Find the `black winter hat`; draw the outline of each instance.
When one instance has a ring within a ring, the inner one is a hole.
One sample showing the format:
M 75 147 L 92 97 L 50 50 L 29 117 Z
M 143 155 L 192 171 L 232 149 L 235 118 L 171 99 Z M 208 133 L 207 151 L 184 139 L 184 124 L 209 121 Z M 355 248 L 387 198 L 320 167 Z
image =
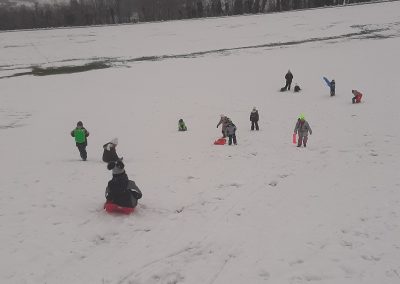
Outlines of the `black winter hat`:
M 77 126 L 81 126 L 82 128 L 83 124 L 82 121 L 78 121 L 77 124 Z
M 107 164 L 107 168 L 108 170 L 112 170 L 113 174 L 119 174 L 124 172 L 124 163 L 121 161 L 119 160 L 115 162 L 114 161 L 110 162 Z

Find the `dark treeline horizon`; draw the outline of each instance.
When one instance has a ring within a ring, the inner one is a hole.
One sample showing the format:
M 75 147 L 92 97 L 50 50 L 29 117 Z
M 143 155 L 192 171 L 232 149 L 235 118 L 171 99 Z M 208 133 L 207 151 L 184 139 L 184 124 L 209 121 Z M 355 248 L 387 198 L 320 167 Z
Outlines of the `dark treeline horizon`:
M 43 4 L 11 6 L 0 5 L 0 30 L 32 29 L 43 28 L 101 25 L 158 21 L 174 20 L 209 17 L 276 12 L 330 6 L 350 4 L 364 2 L 373 2 L 377 0 L 72 0 L 63 4 Z

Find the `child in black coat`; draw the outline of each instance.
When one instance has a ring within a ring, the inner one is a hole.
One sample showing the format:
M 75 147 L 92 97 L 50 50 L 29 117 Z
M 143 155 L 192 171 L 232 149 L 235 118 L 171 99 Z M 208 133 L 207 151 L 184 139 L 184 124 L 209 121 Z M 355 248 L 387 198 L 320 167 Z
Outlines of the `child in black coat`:
M 132 212 L 137 205 L 138 199 L 142 198 L 142 194 L 140 190 L 137 186 L 134 181 L 130 180 L 129 179 L 125 171 L 123 162 L 119 160 L 117 161 L 108 163 L 107 168 L 112 171 L 113 175 L 112 179 L 108 183 L 106 190 L 106 197 L 107 201 L 104 207 L 108 212 L 112 212 L 116 205 L 123 208 L 123 212 L 128 214 Z

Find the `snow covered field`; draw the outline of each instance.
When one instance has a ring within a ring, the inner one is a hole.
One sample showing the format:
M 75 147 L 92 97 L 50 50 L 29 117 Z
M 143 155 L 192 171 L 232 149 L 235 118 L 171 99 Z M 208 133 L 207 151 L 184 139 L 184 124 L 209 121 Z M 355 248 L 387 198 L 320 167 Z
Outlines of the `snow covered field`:
M 273 14 L 119 26 L 0 33 L 0 147 L 1 151 L 0 208 L 0 283 L 120 283 L 144 284 L 167 283 L 267 283 L 400 284 L 400 157 L 399 98 L 400 1 L 376 4 Z M 119 138 L 118 153 L 124 157 L 127 173 L 142 190 L 143 196 L 135 213 L 129 216 L 116 216 L 103 213 L 104 191 L 111 174 L 101 160 L 102 145 L 115 137 Z M 49 67 L 73 66 L 98 61 L 107 62 L 111 68 L 79 73 L 42 76 L 22 75 L 34 66 Z M 238 146 L 213 146 L 213 141 L 220 136 L 220 128 L 215 128 L 221 113 L 228 115 L 237 125 Z M 303 112 L 313 130 L 306 148 L 297 148 L 290 142 L 296 119 Z M 70 133 L 80 119 L 89 131 L 88 161 L 82 162 Z M 303 90 L 300 94 L 278 92 L 288 68 Z M 254 105 L 260 112 L 260 132 L 250 132 L 249 114 Z M 336 80 L 336 96 L 331 98 L 322 76 Z M 362 104 L 351 105 L 352 88 L 364 93 Z M 190 130 L 184 134 L 177 131 L 178 118 L 183 118 Z

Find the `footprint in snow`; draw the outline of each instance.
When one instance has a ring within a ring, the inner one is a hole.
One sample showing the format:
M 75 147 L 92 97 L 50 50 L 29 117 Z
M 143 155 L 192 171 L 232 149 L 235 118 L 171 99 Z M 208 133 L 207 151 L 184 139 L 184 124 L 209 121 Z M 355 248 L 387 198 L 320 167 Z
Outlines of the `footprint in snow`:
M 272 181 L 268 184 L 273 187 L 277 186 L 278 182 L 276 181 Z

